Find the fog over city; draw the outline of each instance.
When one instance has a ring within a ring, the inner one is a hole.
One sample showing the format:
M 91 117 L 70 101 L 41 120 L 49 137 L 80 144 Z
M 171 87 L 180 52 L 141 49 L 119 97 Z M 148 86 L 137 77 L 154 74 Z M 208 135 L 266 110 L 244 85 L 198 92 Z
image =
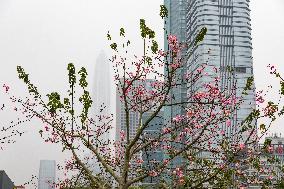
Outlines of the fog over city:
M 102 49 L 110 57 L 111 53 L 106 36 L 108 30 L 114 36 L 118 36 L 120 27 L 124 27 L 128 38 L 132 41 L 133 49 L 133 54 L 141 54 L 143 47 L 139 32 L 139 19 L 144 18 L 149 26 L 156 32 L 157 39 L 161 48 L 163 44 L 163 21 L 159 15 L 159 10 L 162 0 L 105 0 L 101 1 L 89 0 L 0 0 L 0 84 L 1 88 L 0 99 L 0 106 L 9 101 L 2 89 L 3 84 L 9 85 L 11 89 L 10 94 L 18 96 L 24 96 L 28 94 L 24 84 L 17 78 L 16 65 L 22 65 L 30 75 L 31 80 L 35 83 L 43 94 L 53 91 L 66 92 L 68 86 L 67 75 L 67 64 L 71 62 L 79 69 L 82 65 L 88 69 L 90 87 L 94 86 L 95 63 Z M 279 86 L 278 81 L 269 74 L 268 64 L 275 65 L 284 74 L 283 48 L 284 40 L 284 0 L 251 0 L 250 7 L 251 13 L 254 73 L 257 90 L 264 89 L 269 85 Z M 4 151 L 0 151 L 0 170 L 5 170 L 11 179 L 17 184 L 21 184 L 29 180 L 32 175 L 38 175 L 40 160 L 45 159 L 56 160 L 58 164 L 63 162 L 67 154 L 61 152 L 61 145 L 47 144 L 40 138 L 38 131 L 42 126 L 40 122 L 34 120 L 20 126 L 26 133 L 17 139 L 16 143 L 5 146 Z M 8 104 L 4 113 L 0 115 L 0 126 L 8 125 L 10 121 L 15 120 L 22 115 L 14 113 L 12 104 Z M 279 120 L 273 126 L 270 133 L 282 132 L 284 137 L 284 120 Z M 111 102 L 113 112 L 115 103 L 115 87 L 112 83 L 111 92 Z M 269 93 L 271 99 L 277 99 L 277 89 L 273 88 L 274 92 Z

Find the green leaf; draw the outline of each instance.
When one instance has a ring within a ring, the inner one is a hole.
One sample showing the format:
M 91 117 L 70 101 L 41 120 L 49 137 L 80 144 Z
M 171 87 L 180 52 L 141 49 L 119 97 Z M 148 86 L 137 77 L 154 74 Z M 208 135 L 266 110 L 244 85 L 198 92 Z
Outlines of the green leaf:
M 82 112 L 80 116 L 81 118 L 81 122 L 84 128 L 84 123 L 86 120 L 88 115 L 89 109 L 91 106 L 93 101 L 92 100 L 88 91 L 84 90 L 84 91 L 83 95 L 79 98 L 79 101 L 83 104 L 83 108 Z
M 124 28 L 120 28 L 120 36 L 126 37 L 125 36 L 125 32 Z
M 284 82 L 282 81 L 280 82 L 281 88 L 281 95 L 284 95 Z
M 140 24 L 141 36 L 142 38 L 146 38 L 147 33 L 146 30 L 145 20 L 144 19 L 140 19 Z
M 41 135 L 41 138 L 43 134 L 43 130 L 39 130 L 39 134 Z
M 246 85 L 242 93 L 242 94 L 247 95 L 247 91 L 250 90 L 252 90 L 253 83 L 254 79 L 252 75 L 251 77 L 248 78 L 247 81 Z
M 26 74 L 25 70 L 20 66 L 17 66 L 17 70 L 19 79 L 23 80 L 26 85 L 27 83 L 28 88 L 28 92 L 33 95 L 34 95 L 35 100 L 36 99 L 40 98 L 40 95 L 37 89 L 37 87 L 32 84 L 29 79 L 29 74 Z
M 154 54 L 156 54 L 158 50 L 158 43 L 154 40 L 152 40 L 152 44 L 151 49 Z
M 165 17 L 168 17 L 168 10 L 165 5 L 160 5 L 160 15 L 163 20 Z
M 110 45 L 111 49 L 112 49 L 116 51 L 117 51 L 117 44 L 115 43 L 113 43 Z
M 147 26 L 148 30 L 149 39 L 151 39 L 155 37 L 155 32 L 149 28 Z
M 128 40 L 126 44 L 127 44 L 128 47 L 130 45 L 130 41 Z
M 49 106 L 49 111 L 52 113 L 56 113 L 56 110 L 64 107 L 62 103 L 60 101 L 60 95 L 56 92 L 52 92 L 51 94 L 47 94 L 48 99 L 49 97 L 49 102 L 47 104 L 48 108 Z
M 261 124 L 260 126 L 260 130 L 266 130 L 266 125 L 265 124 Z
M 21 66 L 17 66 L 17 70 L 19 79 L 23 80 L 25 84 L 26 82 L 26 85 L 29 81 L 29 75 L 25 73 L 25 71 Z
M 109 34 L 109 30 L 107 34 L 107 39 L 110 40 L 111 40 L 111 35 Z
M 88 86 L 88 82 L 87 82 L 86 78 L 88 74 L 85 68 L 83 66 L 78 73 L 80 76 L 79 85 L 83 88 L 87 87 Z
M 207 28 L 205 27 L 203 27 L 199 33 L 197 35 L 195 40 L 195 44 L 193 45 L 197 45 L 199 42 L 203 41 L 204 38 L 207 32 Z
M 146 38 L 148 36 L 149 39 L 151 39 L 155 37 L 155 32 L 148 27 L 146 26 L 145 21 L 144 19 L 140 19 L 140 28 L 141 36 L 142 38 Z
M 74 86 L 76 82 L 76 74 L 75 67 L 73 63 L 69 63 L 67 68 L 68 72 L 69 80 L 70 87 L 74 87 Z
M 146 57 L 146 61 L 150 66 L 152 63 L 152 58 L 148 57 Z

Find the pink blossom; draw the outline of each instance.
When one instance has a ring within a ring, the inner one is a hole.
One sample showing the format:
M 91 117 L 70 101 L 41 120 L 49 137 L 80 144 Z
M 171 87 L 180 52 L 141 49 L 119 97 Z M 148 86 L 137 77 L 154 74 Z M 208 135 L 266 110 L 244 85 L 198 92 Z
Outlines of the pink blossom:
M 172 35 L 169 35 L 168 37 L 168 41 L 170 49 L 175 53 L 177 53 L 179 49 L 178 41 L 176 36 Z
M 158 52 L 160 56 L 165 56 L 166 54 L 164 51 L 160 50 Z
M 166 127 L 164 128 L 163 129 L 163 134 L 167 134 L 171 132 L 171 129 L 167 127 Z
M 169 162 L 168 158 L 167 160 L 166 158 L 163 162 L 163 164 L 167 165 Z
M 264 103 L 264 98 L 263 100 L 262 96 L 261 96 L 257 98 L 256 101 L 256 102 L 262 104 L 260 103 Z
M 173 121 L 178 123 L 178 122 L 182 121 L 182 116 L 178 115 L 172 119 Z
M 4 84 L 3 87 L 6 93 L 8 93 L 8 92 L 10 88 L 8 85 Z
M 154 170 L 153 170 L 149 172 L 149 176 L 154 177 L 155 177 L 159 174 Z
M 245 144 L 241 143 L 240 142 L 239 147 L 240 149 L 244 149 L 245 148 Z
M 139 164 L 141 164 L 145 161 L 142 159 L 138 159 L 135 161 Z
M 175 43 L 177 43 L 177 37 L 174 35 L 169 35 L 168 38 L 168 42 L 172 44 Z
M 49 131 L 49 127 L 47 126 L 45 126 L 45 130 L 48 131 Z
M 179 178 L 179 184 L 181 184 L 181 185 L 185 183 L 185 181 L 182 177 L 180 180 Z
M 227 120 L 226 122 L 226 126 L 229 126 L 227 127 L 231 126 L 231 120 Z
M 120 133 L 120 138 L 123 140 L 125 137 L 125 132 L 122 130 Z
M 230 110 L 225 110 L 224 114 L 225 112 L 225 116 L 229 116 L 230 114 Z
M 176 168 L 174 172 L 173 170 L 173 174 L 177 175 L 180 179 L 181 178 L 184 176 L 183 173 L 182 169 L 180 168 Z
M 273 152 L 273 148 L 274 147 L 270 146 L 269 145 L 268 150 L 271 154 Z
M 171 65 L 170 63 L 170 67 L 174 69 L 177 69 L 180 65 L 176 63 L 172 63 Z

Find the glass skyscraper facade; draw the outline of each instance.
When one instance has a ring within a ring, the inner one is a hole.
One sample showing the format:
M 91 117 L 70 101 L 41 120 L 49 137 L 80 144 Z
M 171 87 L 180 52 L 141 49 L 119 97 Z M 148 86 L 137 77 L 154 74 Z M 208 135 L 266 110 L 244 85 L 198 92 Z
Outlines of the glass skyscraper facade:
M 201 89 L 204 84 L 214 81 L 214 77 L 220 77 L 219 85 L 221 90 L 234 91 L 235 97 L 242 97 L 242 102 L 238 109 L 231 115 L 232 119 L 230 128 L 224 125 L 220 125 L 221 129 L 225 131 L 227 136 L 234 140 L 233 136 L 241 127 L 241 123 L 251 112 L 255 107 L 255 98 L 254 83 L 251 90 L 247 91 L 247 95 L 241 95 L 249 78 L 253 78 L 252 49 L 249 0 L 165 0 L 164 3 L 168 10 L 168 18 L 166 18 L 164 48 L 166 52 L 168 48 L 167 38 L 169 34 L 176 35 L 180 43 L 186 44 L 186 48 L 181 52 L 182 67 L 177 74 L 181 82 L 184 74 L 193 72 L 202 65 L 207 64 L 205 71 L 209 75 L 203 75 L 199 81 L 193 84 L 189 83 L 181 83 L 180 87 L 175 88 L 171 90 L 172 103 L 188 101 L 190 96 Z M 166 123 L 171 124 L 171 119 L 177 115 L 184 115 L 184 109 L 180 106 L 174 106 L 172 107 L 166 107 L 164 111 L 164 118 Z M 203 41 L 194 46 L 194 43 L 197 35 L 205 26 L 208 30 Z M 182 158 L 176 158 L 172 165 L 174 167 L 182 164 Z M 211 68 L 214 66 L 218 69 L 217 74 Z M 246 139 L 246 136 L 242 136 L 242 140 Z
M 168 10 L 169 15 L 165 19 L 165 24 L 164 29 L 165 27 L 164 40 L 164 50 L 167 51 L 169 50 L 168 43 L 168 35 L 171 34 L 177 36 L 179 43 L 184 44 L 186 43 L 186 22 L 187 0 L 164 0 L 164 4 Z M 186 57 L 187 49 L 183 47 L 181 54 L 182 68 L 177 70 L 176 76 L 175 80 L 177 84 L 177 86 L 171 89 L 169 94 L 171 98 L 169 103 L 181 103 L 185 101 L 187 96 L 187 83 L 183 82 L 183 77 L 187 71 L 186 62 Z M 181 104 L 178 106 L 168 106 L 164 107 L 164 124 L 168 126 L 172 125 L 172 118 L 178 115 L 185 115 L 185 104 Z M 170 167 L 175 167 L 179 165 L 183 164 L 182 158 L 178 157 L 173 160 Z M 165 75 L 166 77 L 168 72 L 165 67 Z M 175 148 L 179 148 L 180 146 L 175 145 Z
M 187 23 L 186 36 L 186 41 L 190 44 L 192 44 L 201 28 L 206 27 L 207 29 L 207 33 L 203 41 L 190 49 L 192 54 L 187 61 L 187 71 L 192 72 L 202 65 L 207 63 L 208 69 L 204 70 L 208 72 L 208 76 L 203 76 L 198 84 L 188 87 L 187 93 L 190 94 L 195 92 L 205 83 L 213 81 L 214 77 L 218 76 L 220 77 L 220 81 L 219 85 L 222 91 L 234 92 L 237 98 L 242 98 L 242 103 L 232 116 L 232 122 L 231 127 L 222 126 L 227 136 L 233 136 L 241 127 L 241 123 L 251 112 L 255 107 L 255 94 L 254 90 L 247 91 L 247 95 L 242 94 L 248 79 L 253 77 L 252 49 L 251 36 L 250 11 L 249 6 L 249 0 L 188 0 L 187 4 L 186 19 Z M 219 71 L 215 73 L 208 68 L 217 67 Z M 242 140 L 246 139 L 246 136 L 243 136 Z M 254 84 L 251 88 L 254 89 Z
M 38 185 L 38 189 L 53 189 L 55 188 L 54 183 L 55 185 L 56 173 L 56 162 L 53 160 L 42 160 L 40 161 L 39 178 Z
M 155 163 L 159 161 L 159 163 L 163 161 L 163 152 L 161 148 L 162 147 L 158 147 L 154 148 L 150 146 L 148 148 L 143 150 L 142 152 L 143 166 L 146 170 L 152 170 L 156 167 Z M 151 138 L 155 138 L 159 136 L 164 125 L 163 116 L 163 111 L 161 110 L 157 116 L 154 119 L 153 118 L 149 124 L 149 127 L 148 127 L 144 130 L 143 135 Z M 145 187 L 147 186 L 151 188 L 152 187 L 159 183 L 162 178 L 162 176 L 157 176 L 159 177 L 148 177 L 143 180 L 143 186 Z M 151 116 L 153 113 L 153 111 L 149 111 L 142 115 L 142 123 L 146 122 Z M 147 141 L 146 139 L 145 142 Z
M 141 166 L 146 170 L 152 170 L 155 166 L 154 162 L 162 162 L 163 158 L 163 152 L 161 148 L 157 148 L 153 149 L 154 148 L 150 146 L 145 149 L 141 150 L 141 152 L 135 154 L 132 160 L 131 159 L 131 164 L 136 165 L 135 167 L 139 167 L 135 160 L 136 158 L 141 159 L 145 162 Z M 120 98 L 121 94 L 120 89 L 122 88 L 117 87 L 116 94 L 116 141 L 120 141 L 120 134 L 122 131 L 126 133 L 127 128 L 125 107 L 124 102 Z M 134 138 L 140 125 L 146 122 L 153 114 L 154 110 L 151 109 L 143 113 L 142 117 L 140 117 L 140 113 L 131 109 L 129 112 L 129 135 L 130 139 Z M 153 137 L 154 138 L 158 136 L 162 129 L 164 123 L 163 114 L 163 110 L 161 110 L 156 117 L 152 119 L 148 125 L 148 127 L 144 130 L 142 135 L 140 139 L 142 143 L 147 141 L 149 136 L 149 138 Z M 152 83 L 160 82 L 154 79 L 148 79 L 144 80 L 137 80 L 131 85 L 136 88 L 139 86 L 144 86 L 142 87 L 148 91 L 153 90 Z M 145 178 L 142 182 L 136 185 L 141 185 L 152 188 L 155 184 L 159 183 L 161 177 L 149 177 Z M 123 82 L 123 79 L 120 80 Z M 151 103 L 155 103 L 154 101 Z
M 166 52 L 169 49 L 168 46 L 167 36 L 170 34 L 176 35 L 179 41 L 179 42 L 183 43 L 186 42 L 186 0 L 165 0 L 164 3 L 168 10 L 169 14 L 165 21 L 166 21 L 165 25 L 164 48 Z M 186 87 L 186 83 L 177 83 L 182 85 L 179 85 L 175 88 L 170 91 L 170 95 L 172 96 L 171 101 L 173 103 L 179 103 L 185 100 L 186 98 L 187 89 Z M 170 123 L 172 117 L 183 114 L 184 112 L 183 108 L 179 106 L 168 106 L 170 107 L 165 107 L 164 111 L 165 119 L 166 123 Z M 186 72 L 186 67 L 182 68 L 184 69 L 179 69 L 177 75 L 178 79 L 178 82 L 181 82 L 182 77 Z M 182 54 L 182 60 L 186 62 L 185 54 L 186 56 L 186 49 L 183 49 Z M 167 73 L 166 69 L 164 73 Z

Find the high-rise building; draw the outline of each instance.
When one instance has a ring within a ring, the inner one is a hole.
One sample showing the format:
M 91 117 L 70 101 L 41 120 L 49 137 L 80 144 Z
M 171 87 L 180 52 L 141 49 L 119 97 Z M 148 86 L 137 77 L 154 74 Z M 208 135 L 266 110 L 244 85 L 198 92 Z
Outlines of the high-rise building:
M 269 137 L 265 137 L 266 144 L 259 144 L 257 148 L 255 148 L 256 152 L 258 152 L 261 171 L 260 171 L 253 166 L 249 166 L 246 170 L 245 174 L 246 174 L 248 178 L 255 178 L 259 181 L 255 183 L 249 183 L 247 184 L 247 188 L 256 189 L 261 189 L 262 187 L 262 183 L 266 180 L 270 180 L 271 182 L 270 188 L 281 188 L 281 186 L 276 187 L 281 181 L 283 184 L 283 178 L 284 174 L 283 173 L 282 168 L 284 164 L 284 138 L 280 136 L 282 135 L 273 134 L 273 135 Z M 271 160 L 274 159 L 275 161 Z
M 117 87 L 116 96 L 116 140 L 119 141 L 122 132 L 126 133 L 126 126 L 127 128 L 126 117 L 125 106 L 123 102 L 120 98 L 121 93 Z M 139 153 L 137 153 L 135 158 L 141 159 L 145 162 L 141 165 L 146 169 L 152 170 L 154 165 L 153 163 L 154 161 L 161 162 L 163 159 L 163 153 L 161 149 L 154 149 L 150 147 L 149 149 L 143 150 Z M 137 132 L 137 130 L 141 123 L 143 124 L 146 120 L 150 118 L 154 110 L 150 110 L 144 113 L 141 119 L 140 118 L 139 112 L 131 110 L 129 113 L 129 133 L 130 139 L 134 138 Z M 161 130 L 163 126 L 163 111 L 162 109 L 155 118 L 151 120 L 147 127 L 142 134 L 144 136 L 140 139 L 143 140 L 143 137 L 157 137 Z M 148 91 L 152 89 L 151 83 L 156 82 L 160 82 L 153 79 L 147 79 L 144 81 L 136 81 L 131 85 L 134 87 L 142 86 Z M 159 177 L 151 178 L 150 177 L 143 180 L 142 184 L 151 187 L 153 184 L 158 183 Z M 136 166 L 136 161 L 132 161 L 131 164 Z
M 144 169 L 149 170 L 153 170 L 151 169 L 155 168 L 155 163 L 159 163 L 162 162 L 164 157 L 163 150 L 159 147 L 154 148 L 150 146 L 142 151 L 142 157 Z M 164 125 L 163 113 L 162 109 L 157 116 L 153 119 L 151 121 L 149 124 L 149 127 L 144 130 L 143 135 L 143 136 L 151 138 L 156 138 L 159 136 Z M 153 188 L 156 184 L 160 183 L 161 178 L 162 180 L 162 175 L 157 177 L 148 177 L 144 179 L 142 183 L 144 187 Z M 150 111 L 145 113 L 142 117 L 142 123 L 146 122 L 150 117 L 153 113 L 153 111 Z
M 93 96 L 93 106 L 94 108 L 92 114 L 92 119 L 94 116 L 94 120 L 97 126 L 103 128 L 105 121 L 101 121 L 102 116 L 110 116 L 112 112 L 111 111 L 111 80 L 110 67 L 106 54 L 102 51 L 101 51 L 97 59 L 95 64 L 94 79 Z M 112 133 L 112 129 L 110 129 L 105 132 L 104 131 L 100 137 L 99 136 L 99 141 L 101 141 L 103 146 L 110 146 L 113 141 L 110 142 Z M 100 173 L 104 170 L 101 170 L 100 166 L 102 166 L 98 162 L 95 157 L 90 161 L 89 159 L 88 164 L 94 172 L 96 174 Z M 84 155 L 88 157 L 89 155 L 93 156 L 93 153 L 89 152 L 87 151 Z M 103 129 L 106 130 L 106 128 Z
M 0 170 L 0 189 L 12 189 L 14 188 L 14 184 L 9 177 L 5 172 L 4 170 Z
M 167 51 L 169 50 L 168 35 L 175 35 L 178 39 L 179 43 L 184 44 L 186 43 L 186 28 L 187 0 L 164 0 L 164 4 L 168 10 L 168 17 L 165 18 L 165 22 L 164 45 L 164 50 Z M 172 123 L 172 118 L 178 115 L 185 115 L 185 110 L 186 104 L 182 104 L 182 102 L 185 102 L 187 97 L 187 83 L 183 80 L 183 76 L 187 73 L 186 61 L 186 57 L 187 49 L 185 45 L 181 52 L 181 62 L 183 66 L 177 70 L 175 81 L 176 79 L 176 87 L 172 88 L 169 93 L 171 97 L 169 103 L 176 103 L 181 105 L 170 106 L 164 107 L 164 122 L 169 128 Z M 171 163 L 172 168 L 183 164 L 183 159 L 180 157 L 176 157 Z M 175 148 L 181 148 L 177 144 L 175 144 Z M 168 72 L 165 67 L 165 77 Z
M 119 90 L 119 88 L 117 88 L 116 93 L 116 140 L 119 140 L 120 138 L 120 132 L 123 131 L 125 132 L 126 130 L 126 117 L 125 106 L 123 102 L 121 101 L 120 97 L 121 93 Z M 139 113 L 134 111 L 130 111 L 129 114 L 130 129 L 130 133 L 129 134 L 130 138 L 134 138 L 135 134 L 136 136 L 137 129 L 139 126 L 140 125 L 139 120 Z M 147 90 L 151 90 L 151 83 L 154 82 L 159 82 L 159 81 L 152 79 L 146 79 L 145 81 L 139 80 L 133 82 L 132 86 L 136 88 L 137 87 L 141 85 L 142 86 Z M 146 119 L 148 114 L 151 112 L 149 111 L 150 112 L 146 112 L 142 117 L 142 119 Z
M 99 116 L 102 115 L 107 116 L 111 114 L 111 80 L 110 67 L 106 54 L 102 51 L 101 51 L 96 61 L 95 67 L 94 80 L 94 86 L 93 90 L 94 103 L 93 101 L 94 106 L 95 120 L 98 124 L 99 122 Z M 100 139 L 106 142 L 110 139 L 110 133 L 106 132 Z
M 164 3 L 168 10 L 169 16 L 166 18 L 164 40 L 164 48 L 165 50 L 169 50 L 167 37 L 170 34 L 176 35 L 180 43 L 185 43 L 186 41 L 186 9 L 187 1 L 185 0 L 164 0 Z M 177 103 L 184 102 L 186 98 L 187 90 L 186 85 L 187 84 L 182 82 L 182 76 L 187 72 L 186 67 L 182 67 L 184 68 L 179 69 L 177 75 L 177 79 L 178 85 L 170 91 L 170 95 L 172 96 L 171 101 L 171 103 Z M 184 114 L 184 108 L 181 107 L 183 106 L 168 106 L 170 107 L 165 107 L 164 112 L 164 117 L 166 122 L 170 124 L 172 118 L 178 115 Z M 186 60 L 186 48 L 182 50 L 182 56 L 181 58 L 183 62 L 184 64 Z M 164 73 L 167 73 L 166 69 Z
M 200 82 L 194 86 L 189 87 L 186 93 L 191 94 L 195 92 L 204 84 L 213 81 L 213 77 L 220 76 L 220 81 L 219 85 L 222 91 L 232 91 L 236 88 L 235 94 L 238 98 L 242 97 L 243 101 L 238 110 L 236 110 L 232 116 L 232 122 L 231 127 L 222 126 L 227 136 L 232 136 L 239 131 L 241 122 L 248 116 L 255 107 L 255 94 L 253 90 L 249 90 L 245 96 L 242 93 L 246 85 L 248 79 L 253 77 L 252 47 L 251 38 L 251 30 L 250 17 L 249 0 L 188 0 L 187 5 L 186 18 L 187 22 L 186 37 L 187 44 L 193 44 L 196 37 L 203 27 L 207 27 L 207 33 L 203 41 L 191 48 L 191 54 L 187 61 L 187 71 L 192 72 L 203 64 L 213 66 L 219 69 L 218 73 L 214 75 L 213 71 L 206 69 L 209 73 L 208 76 L 203 76 Z M 243 136 L 242 140 L 246 139 L 247 136 Z M 254 83 L 252 87 L 254 89 Z
M 233 137 L 241 128 L 241 123 L 251 112 L 255 107 L 255 95 L 254 90 L 249 90 L 246 95 L 242 95 L 248 79 L 253 78 L 252 50 L 250 17 L 249 0 L 164 0 L 164 4 L 168 10 L 168 16 L 165 21 L 165 32 L 164 49 L 169 51 L 167 39 L 169 34 L 177 36 L 179 42 L 185 46 L 181 53 L 181 61 L 182 65 L 177 74 L 177 79 L 181 82 L 179 86 L 171 90 L 172 103 L 186 102 L 190 96 L 202 89 L 203 85 L 214 81 L 214 77 L 220 77 L 219 85 L 221 90 L 232 91 L 236 97 L 242 97 L 242 102 L 238 109 L 231 116 L 231 127 L 220 124 L 220 130 L 224 130 L 231 140 L 244 140 L 248 137 L 245 134 L 237 139 Z M 193 73 L 198 67 L 207 64 L 205 71 L 209 75 L 203 75 L 201 79 L 196 83 L 184 83 L 182 78 L 186 74 Z M 171 124 L 172 118 L 178 115 L 185 115 L 184 107 L 180 106 L 174 106 L 170 107 L 165 107 L 164 114 L 165 123 Z M 203 41 L 195 45 L 196 36 L 205 26 L 208 30 Z M 177 156 L 170 166 L 173 168 L 184 165 L 183 159 Z M 215 67 L 219 70 L 216 74 L 211 67 Z M 209 157 L 203 153 L 199 153 L 203 157 Z M 254 83 L 251 87 L 254 89 Z
M 126 132 L 127 125 L 126 121 L 126 117 L 125 106 L 120 97 L 121 95 L 120 88 L 117 87 L 116 92 L 116 141 L 119 141 L 121 132 Z M 139 114 L 138 112 L 130 111 L 129 114 L 129 135 L 131 139 L 134 138 L 138 127 L 139 127 L 140 123 L 139 122 Z M 134 82 L 132 86 L 136 88 L 139 84 L 139 82 Z M 122 82 L 122 79 L 121 80 Z
M 55 188 L 54 183 L 55 185 L 56 173 L 56 162 L 53 160 L 41 160 L 40 163 L 39 176 L 38 189 L 53 189 Z

